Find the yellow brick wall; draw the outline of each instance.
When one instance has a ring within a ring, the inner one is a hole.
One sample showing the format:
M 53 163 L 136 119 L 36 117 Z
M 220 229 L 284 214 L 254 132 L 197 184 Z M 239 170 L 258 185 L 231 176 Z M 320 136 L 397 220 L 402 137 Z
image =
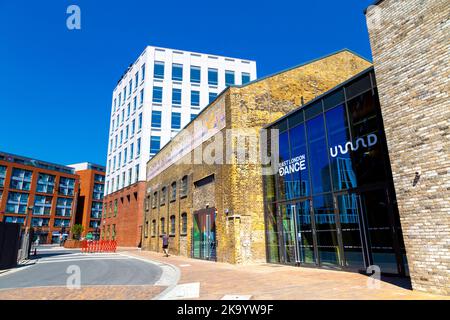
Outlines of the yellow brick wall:
M 148 189 L 159 190 L 164 185 L 168 186 L 175 180 L 180 181 L 184 174 L 189 174 L 189 193 L 188 197 L 151 210 L 146 214 L 146 218 L 159 220 L 162 214 L 166 215 L 166 222 L 170 211 L 178 216 L 183 212 L 188 212 L 188 235 L 179 237 L 179 232 L 170 240 L 172 253 L 190 256 L 192 217 L 194 210 L 200 209 L 202 199 L 204 199 L 203 205 L 208 203 L 217 209 L 216 227 L 217 246 L 217 261 L 233 263 L 244 263 L 265 262 L 265 242 L 263 198 L 261 168 L 259 163 L 238 163 L 212 165 L 190 164 L 182 164 L 190 154 L 147 182 Z M 347 51 L 342 51 L 337 53 L 240 87 L 228 88 L 207 110 L 212 111 L 219 110 L 224 102 L 226 127 L 220 131 L 225 136 L 226 129 L 241 130 L 252 130 L 258 138 L 260 129 L 292 110 L 318 96 L 371 66 L 369 62 Z M 203 178 L 211 174 L 215 175 L 214 185 L 199 191 L 193 198 L 193 182 Z M 175 144 L 177 137 L 147 163 L 148 170 L 157 163 L 166 159 Z M 161 251 L 159 237 L 144 238 L 143 249 Z M 183 131 L 188 134 L 193 132 L 193 121 Z M 196 120 L 201 121 L 206 115 L 202 111 Z M 211 143 L 207 141 L 202 144 L 203 149 Z M 227 208 L 231 212 L 228 216 L 224 213 Z M 177 228 L 180 221 L 177 217 Z M 187 134 L 184 139 L 190 139 Z

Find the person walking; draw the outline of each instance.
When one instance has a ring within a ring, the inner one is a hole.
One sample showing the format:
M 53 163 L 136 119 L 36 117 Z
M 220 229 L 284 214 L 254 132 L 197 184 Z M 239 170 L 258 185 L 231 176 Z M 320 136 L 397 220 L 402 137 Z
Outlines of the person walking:
M 169 242 L 169 236 L 166 234 L 165 233 L 162 237 L 162 245 L 163 251 L 166 257 L 169 257 L 169 248 L 168 250 Z

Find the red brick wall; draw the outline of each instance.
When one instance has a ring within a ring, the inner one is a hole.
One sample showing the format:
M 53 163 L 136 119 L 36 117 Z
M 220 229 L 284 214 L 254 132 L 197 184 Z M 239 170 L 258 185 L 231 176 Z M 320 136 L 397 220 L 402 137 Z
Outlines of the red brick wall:
M 54 220 L 61 218 L 56 216 L 56 205 L 58 197 L 65 198 L 69 198 L 73 199 L 72 206 L 70 227 L 66 227 L 66 232 L 69 233 L 70 229 L 73 224 L 75 217 L 77 202 L 77 195 L 79 191 L 79 176 L 56 171 L 48 170 L 40 168 L 7 161 L 0 160 L 0 165 L 7 167 L 6 171 L 5 184 L 1 189 L 3 192 L 0 204 L 0 221 L 3 221 L 4 216 L 21 217 L 26 217 L 24 228 L 31 228 L 31 220 L 33 216 L 31 210 L 27 210 L 27 214 L 16 214 L 6 212 L 6 207 L 8 195 L 8 192 L 29 193 L 28 203 L 28 207 L 34 206 L 36 194 L 52 197 L 51 215 L 38 215 L 33 217 L 42 218 L 49 218 L 49 227 L 42 227 L 42 232 L 48 233 L 47 242 L 51 244 L 52 234 L 53 231 L 61 231 L 61 227 L 54 227 Z M 32 178 L 30 191 L 25 191 L 9 189 L 10 179 L 14 168 L 22 169 L 32 171 Z M 52 194 L 40 193 L 36 193 L 37 182 L 39 173 L 48 174 L 56 176 L 55 181 L 55 187 Z M 75 179 L 74 196 L 66 196 L 58 194 L 58 189 L 60 177 L 65 177 Z M 61 219 L 65 219 L 63 216 Z
M 108 239 L 112 239 L 112 231 L 113 225 L 115 225 L 116 235 L 115 239 L 118 243 L 118 246 L 129 247 L 137 247 L 141 240 L 141 233 L 143 221 L 145 188 L 145 182 L 138 182 L 114 193 L 107 195 L 104 199 L 104 213 L 106 211 L 102 219 L 101 238 Z M 116 216 L 114 216 L 114 203 L 117 199 L 118 207 Z M 110 229 L 109 237 L 107 233 L 108 225 Z
M 78 202 L 79 209 L 78 211 L 80 216 L 77 216 L 77 220 L 80 220 L 84 228 L 82 236 L 86 236 L 87 233 L 91 232 L 95 232 L 95 228 L 90 228 L 91 214 L 91 210 L 92 206 L 94 185 L 95 183 L 104 184 L 100 182 L 95 182 L 95 174 L 105 176 L 105 172 L 98 171 L 90 169 L 85 170 L 80 170 L 75 173 L 80 176 L 80 189 L 79 196 L 84 198 L 84 203 Z

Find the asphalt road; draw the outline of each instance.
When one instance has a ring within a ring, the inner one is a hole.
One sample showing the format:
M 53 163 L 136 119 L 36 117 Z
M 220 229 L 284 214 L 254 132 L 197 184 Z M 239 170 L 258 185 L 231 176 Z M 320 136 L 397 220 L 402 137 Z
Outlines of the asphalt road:
M 0 275 L 0 289 L 13 288 L 39 287 L 44 286 L 66 286 L 69 278 L 69 283 L 74 283 L 75 275 L 80 275 L 79 279 L 81 286 L 90 285 L 152 285 L 159 280 L 162 274 L 161 267 L 132 258 L 113 253 L 109 254 L 83 254 L 76 250 L 67 250 L 56 248 L 50 248 L 44 249 L 39 246 L 37 257 L 33 260 L 29 266 L 21 267 Z

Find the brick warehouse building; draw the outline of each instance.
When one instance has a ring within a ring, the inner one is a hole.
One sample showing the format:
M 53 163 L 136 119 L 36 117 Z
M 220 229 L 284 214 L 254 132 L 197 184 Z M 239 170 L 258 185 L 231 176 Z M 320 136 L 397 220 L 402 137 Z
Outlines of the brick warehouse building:
M 443 0 L 427 1 L 416 0 L 402 1 L 387 0 L 379 1 L 367 9 L 366 14 L 386 136 L 391 162 L 393 177 L 413 289 L 443 294 L 450 294 L 450 144 L 449 53 L 448 48 L 450 7 L 448 1 Z
M 0 218 L 3 222 L 20 223 L 26 228 L 33 228 L 39 237 L 41 243 L 59 242 L 59 234 L 68 233 L 75 217 L 76 201 L 79 188 L 79 179 L 73 168 L 1 152 L 0 157 Z
M 81 224 L 84 228 L 81 236 L 86 238 L 86 235 L 91 234 L 94 239 L 99 239 L 100 235 L 101 221 L 103 209 L 103 202 L 105 178 L 105 167 L 100 165 L 85 162 L 83 163 L 69 165 L 67 166 L 74 169 L 80 180 L 80 190 L 77 202 L 77 209 L 74 224 Z
M 101 239 L 110 240 L 116 240 L 120 246 L 127 247 L 136 247 L 140 245 L 142 228 L 145 188 L 145 183 L 141 182 L 137 182 L 130 185 L 108 195 L 104 199 L 103 216 L 101 226 Z
M 147 181 L 145 205 L 144 228 L 142 238 L 142 249 L 161 251 L 161 235 L 167 233 L 170 237 L 170 251 L 175 254 L 196 258 L 235 263 L 266 262 L 266 252 L 262 180 L 260 164 L 247 162 L 242 163 L 212 164 L 192 163 L 192 156 L 197 154 L 229 129 L 243 130 L 258 138 L 260 129 L 303 103 L 307 102 L 371 66 L 369 62 L 345 50 L 328 56 L 255 81 L 243 86 L 233 86 L 224 91 L 158 153 L 147 164 Z

